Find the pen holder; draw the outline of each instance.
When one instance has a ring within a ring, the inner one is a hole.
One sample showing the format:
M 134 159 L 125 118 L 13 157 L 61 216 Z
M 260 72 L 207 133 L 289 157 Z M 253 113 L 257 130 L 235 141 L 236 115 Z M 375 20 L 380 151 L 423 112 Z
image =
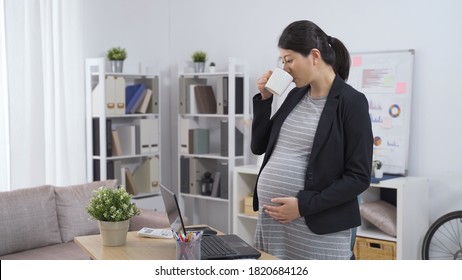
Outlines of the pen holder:
M 179 260 L 200 260 L 201 258 L 201 238 L 198 239 L 187 241 L 176 240 L 176 259 Z

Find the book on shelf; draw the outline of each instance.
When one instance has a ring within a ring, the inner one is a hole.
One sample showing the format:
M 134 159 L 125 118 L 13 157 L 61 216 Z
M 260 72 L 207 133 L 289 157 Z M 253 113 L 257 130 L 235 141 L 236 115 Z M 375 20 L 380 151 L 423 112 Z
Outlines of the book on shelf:
M 137 146 L 137 139 L 136 135 L 137 129 L 135 125 L 121 125 L 123 126 L 118 126 L 116 129 L 118 133 L 120 141 L 122 153 L 122 155 L 132 155 L 139 154 L 139 143 Z
M 190 158 L 188 157 L 181 156 L 180 159 L 180 192 L 183 193 L 189 193 L 189 177 L 190 169 L 189 164 Z
M 217 112 L 217 104 L 214 92 L 212 86 L 208 85 L 196 85 L 194 88 L 194 93 L 197 106 L 197 111 L 198 113 L 207 114 L 216 114 Z
M 100 133 L 100 119 L 98 118 L 93 118 L 92 121 L 93 151 L 93 155 L 97 156 L 101 156 L 100 149 L 100 140 L 101 136 Z M 112 132 L 111 134 L 112 128 L 111 129 L 112 123 L 111 119 L 106 119 L 106 142 L 104 146 L 106 147 L 106 156 L 109 156 L 108 157 L 112 155 Z
M 147 111 L 149 104 L 150 103 L 152 98 L 152 94 L 153 94 L 151 89 L 146 89 L 146 93 L 144 96 L 140 105 L 135 111 L 135 113 L 139 113 L 143 114 L 147 113 Z
M 138 192 L 133 176 L 131 171 L 129 168 L 125 168 L 126 184 L 126 189 L 129 194 L 136 195 L 138 194 Z
M 122 153 L 122 149 L 120 140 L 119 135 L 117 130 L 112 130 L 111 134 L 112 134 L 113 149 L 112 150 L 112 156 L 120 156 L 124 153 Z
M 182 114 L 186 114 L 190 113 L 190 86 L 194 84 L 206 84 L 207 80 L 208 79 L 200 78 L 190 78 L 180 77 L 179 82 L 180 83 L 179 88 L 179 113 Z
M 130 114 L 132 109 L 136 103 L 137 101 L 142 95 L 145 89 L 145 85 L 140 83 L 141 84 L 136 84 L 127 86 L 125 90 L 126 111 L 125 114 Z
M 209 153 L 209 130 L 207 129 L 195 128 L 197 129 L 189 129 L 189 144 L 188 142 L 189 149 L 189 153 L 192 154 L 205 154 Z
M 214 197 L 219 197 L 219 190 L 221 173 L 218 171 L 214 173 L 213 180 L 213 184 L 211 196 Z
M 141 105 L 143 101 L 143 100 L 147 93 L 147 89 L 144 89 L 140 96 L 136 99 L 134 105 L 131 107 L 130 112 L 132 114 L 136 113 L 136 111 Z
M 220 161 L 219 164 L 218 169 L 221 175 L 220 178 L 220 193 L 219 195 L 221 198 L 228 199 L 229 195 L 229 190 L 228 181 L 229 175 L 228 166 L 228 162 L 226 161 Z
M 229 137 L 228 134 L 228 121 L 226 120 L 221 120 L 220 123 L 220 155 L 223 156 L 227 156 L 229 155 L 228 150 L 229 147 L 228 142 Z M 235 155 L 237 156 L 241 156 L 243 155 L 244 147 L 244 136 L 242 132 L 236 127 L 235 128 Z

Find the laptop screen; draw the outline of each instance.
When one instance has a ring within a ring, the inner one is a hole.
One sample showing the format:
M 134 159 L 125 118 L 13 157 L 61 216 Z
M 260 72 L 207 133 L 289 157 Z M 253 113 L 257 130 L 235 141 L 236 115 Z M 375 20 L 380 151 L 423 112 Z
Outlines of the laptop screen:
M 181 214 L 179 208 L 178 201 L 175 194 L 161 184 L 160 183 L 161 194 L 163 199 L 167 214 L 171 227 L 171 229 L 178 233 L 183 232 L 181 231 L 186 232 L 185 229 Z

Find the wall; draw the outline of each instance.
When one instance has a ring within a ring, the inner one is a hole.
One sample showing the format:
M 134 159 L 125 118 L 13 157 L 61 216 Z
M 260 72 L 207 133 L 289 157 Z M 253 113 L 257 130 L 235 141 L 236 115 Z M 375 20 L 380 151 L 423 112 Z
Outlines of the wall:
M 86 56 L 102 55 L 107 48 L 115 44 L 127 47 L 131 64 L 146 59 L 158 60 L 162 75 L 162 88 L 171 99 L 162 101 L 171 108 L 170 115 L 162 117 L 168 121 L 162 128 L 171 128 L 171 139 L 177 139 L 176 120 L 178 95 L 176 82 L 178 65 L 187 63 L 193 51 L 200 49 L 207 51 L 211 60 L 216 61 L 218 70 L 224 67 L 229 56 L 238 57 L 250 62 L 250 93 L 256 92 L 255 82 L 257 77 L 266 70 L 274 67 L 278 56 L 276 44 L 281 31 L 290 22 L 300 19 L 308 19 L 314 21 L 330 35 L 341 39 L 351 52 L 368 51 L 415 49 L 414 85 L 411 124 L 411 133 L 409 157 L 409 175 L 430 178 L 432 203 L 431 207 L 432 221 L 449 210 L 462 209 L 462 165 L 458 162 L 462 157 L 462 131 L 457 123 L 462 94 L 457 81 L 461 59 L 459 47 L 462 43 L 462 19 L 458 13 L 462 8 L 462 2 L 455 0 L 428 1 L 410 0 L 406 1 L 392 0 L 379 2 L 363 0 L 337 1 L 333 0 L 317 1 L 287 0 L 283 2 L 272 0 L 247 1 L 243 0 L 223 1 L 203 0 L 187 1 L 175 0 L 85 1 L 84 9 L 85 18 Z M 172 143 L 166 155 L 176 154 L 176 144 Z M 171 182 L 176 185 L 176 173 L 170 175 Z M 172 170 L 177 170 L 175 159 L 171 162 Z M 169 143 L 163 134 L 163 143 Z

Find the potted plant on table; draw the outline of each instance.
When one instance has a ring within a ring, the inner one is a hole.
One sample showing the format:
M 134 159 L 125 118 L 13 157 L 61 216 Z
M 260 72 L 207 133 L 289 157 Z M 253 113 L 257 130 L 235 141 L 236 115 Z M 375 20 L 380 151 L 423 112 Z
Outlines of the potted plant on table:
M 205 63 L 207 59 L 207 55 L 206 52 L 202 51 L 195 51 L 192 56 L 192 57 L 194 64 L 194 69 L 196 73 L 200 73 L 204 72 L 205 67 Z
M 108 59 L 111 63 L 111 69 L 113 73 L 122 73 L 123 71 L 123 62 L 126 58 L 127 57 L 127 53 L 125 48 L 117 47 L 112 47 L 114 48 L 110 48 L 107 52 L 107 57 Z
M 101 187 L 93 192 L 94 194 L 86 208 L 87 211 L 90 215 L 90 220 L 97 220 L 98 222 L 104 246 L 120 246 L 125 244 L 130 221 L 130 218 L 141 213 L 139 209 L 131 200 L 132 196 L 122 187 L 117 188 Z
M 375 160 L 373 161 L 374 173 L 374 177 L 379 179 L 383 177 L 382 162 L 379 160 Z
M 214 73 L 216 68 L 216 64 L 213 62 L 212 61 L 209 65 L 209 71 L 212 73 Z

